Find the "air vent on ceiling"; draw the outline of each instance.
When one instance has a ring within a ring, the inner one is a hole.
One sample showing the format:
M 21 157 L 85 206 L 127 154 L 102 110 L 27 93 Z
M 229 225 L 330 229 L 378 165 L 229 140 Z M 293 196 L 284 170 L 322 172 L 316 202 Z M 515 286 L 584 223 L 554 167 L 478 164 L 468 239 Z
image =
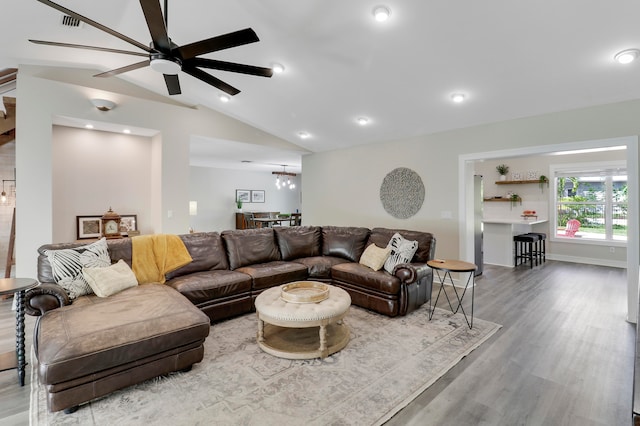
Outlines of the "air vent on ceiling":
M 61 19 L 61 25 L 64 27 L 75 28 L 79 28 L 82 26 L 82 22 L 78 19 L 68 15 L 63 15 Z

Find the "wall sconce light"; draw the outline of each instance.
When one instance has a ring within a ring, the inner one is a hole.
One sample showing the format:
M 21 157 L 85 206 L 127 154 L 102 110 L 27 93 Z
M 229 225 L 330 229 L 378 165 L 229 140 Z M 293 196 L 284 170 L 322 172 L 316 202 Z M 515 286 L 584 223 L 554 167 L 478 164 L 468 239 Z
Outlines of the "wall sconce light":
M 91 102 L 98 110 L 103 111 L 108 111 L 114 108 L 116 105 L 114 102 L 109 100 L 97 98 L 92 98 Z
M 297 173 L 286 172 L 286 167 L 287 166 L 283 165 L 283 171 L 275 171 L 271 173 L 276 175 L 276 186 L 278 190 L 282 187 L 287 187 L 292 190 L 295 188 L 295 183 L 291 182 L 291 177 L 295 177 Z
M 197 216 L 197 201 L 189 201 L 189 215 L 192 216 Z

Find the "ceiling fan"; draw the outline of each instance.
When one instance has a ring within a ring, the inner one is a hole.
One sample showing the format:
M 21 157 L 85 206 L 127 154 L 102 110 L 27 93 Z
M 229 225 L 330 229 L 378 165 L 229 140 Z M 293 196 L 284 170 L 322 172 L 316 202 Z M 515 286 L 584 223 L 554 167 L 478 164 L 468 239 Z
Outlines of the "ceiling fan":
M 272 69 L 197 57 L 201 55 L 259 41 L 258 35 L 250 28 L 244 29 L 181 46 L 172 42 L 167 33 L 168 21 L 167 0 L 164 3 L 164 16 L 159 0 L 140 0 L 141 5 L 152 40 L 149 46 L 143 44 L 49 0 L 37 0 L 40 2 L 148 52 L 146 53 L 83 45 L 36 40 L 28 40 L 33 43 L 47 45 L 93 50 L 147 57 L 144 61 L 97 74 L 94 77 L 109 77 L 148 66 L 164 75 L 165 81 L 169 95 L 181 94 L 178 72 L 182 71 L 233 96 L 239 93 L 238 89 L 200 69 L 205 68 L 246 74 L 265 77 L 271 77 L 273 73 Z

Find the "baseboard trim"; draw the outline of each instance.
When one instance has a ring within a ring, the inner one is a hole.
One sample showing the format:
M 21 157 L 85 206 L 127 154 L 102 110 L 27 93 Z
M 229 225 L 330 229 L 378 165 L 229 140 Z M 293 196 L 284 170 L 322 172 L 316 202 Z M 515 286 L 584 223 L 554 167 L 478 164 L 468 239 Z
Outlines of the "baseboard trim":
M 552 254 L 547 253 L 546 258 L 550 260 L 562 261 L 576 263 L 587 264 L 620 268 L 625 269 L 628 267 L 626 261 L 620 261 L 592 258 L 577 257 L 564 255 Z

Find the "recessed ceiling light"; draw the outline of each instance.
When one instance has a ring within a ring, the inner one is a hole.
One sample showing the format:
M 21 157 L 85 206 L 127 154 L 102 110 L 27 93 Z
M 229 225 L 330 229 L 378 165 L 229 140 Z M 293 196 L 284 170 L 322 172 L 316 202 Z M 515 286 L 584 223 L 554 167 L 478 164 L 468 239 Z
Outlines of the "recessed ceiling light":
M 638 49 L 628 49 L 620 52 L 615 55 L 614 58 L 618 63 L 623 64 L 628 64 L 632 62 L 639 56 L 640 52 Z
M 390 16 L 391 12 L 389 8 L 381 5 L 382 6 L 376 6 L 373 10 L 373 14 L 375 18 L 375 20 L 379 22 L 383 22 L 387 20 Z
M 85 128 L 89 129 L 93 129 L 95 127 L 91 124 L 87 124 L 86 123 Z
M 460 93 L 455 93 L 451 95 L 451 97 L 452 101 L 456 103 L 461 103 L 465 101 L 466 97 L 464 94 Z
M 363 126 L 369 123 L 369 119 L 366 117 L 358 117 L 356 120 L 356 121 L 359 125 Z
M 131 132 L 131 130 L 129 129 L 125 129 L 124 128 L 123 133 L 128 134 L 132 133 Z
M 282 64 L 278 63 L 273 63 L 272 65 L 272 69 L 274 73 L 278 74 L 284 72 L 285 68 Z
M 230 97 L 227 95 L 222 94 L 224 95 L 219 95 L 219 97 L 220 101 L 225 103 L 230 101 Z
M 298 131 L 298 136 L 302 139 L 306 139 L 310 137 L 310 134 L 308 132 L 304 131 L 300 131 L 299 133 Z

